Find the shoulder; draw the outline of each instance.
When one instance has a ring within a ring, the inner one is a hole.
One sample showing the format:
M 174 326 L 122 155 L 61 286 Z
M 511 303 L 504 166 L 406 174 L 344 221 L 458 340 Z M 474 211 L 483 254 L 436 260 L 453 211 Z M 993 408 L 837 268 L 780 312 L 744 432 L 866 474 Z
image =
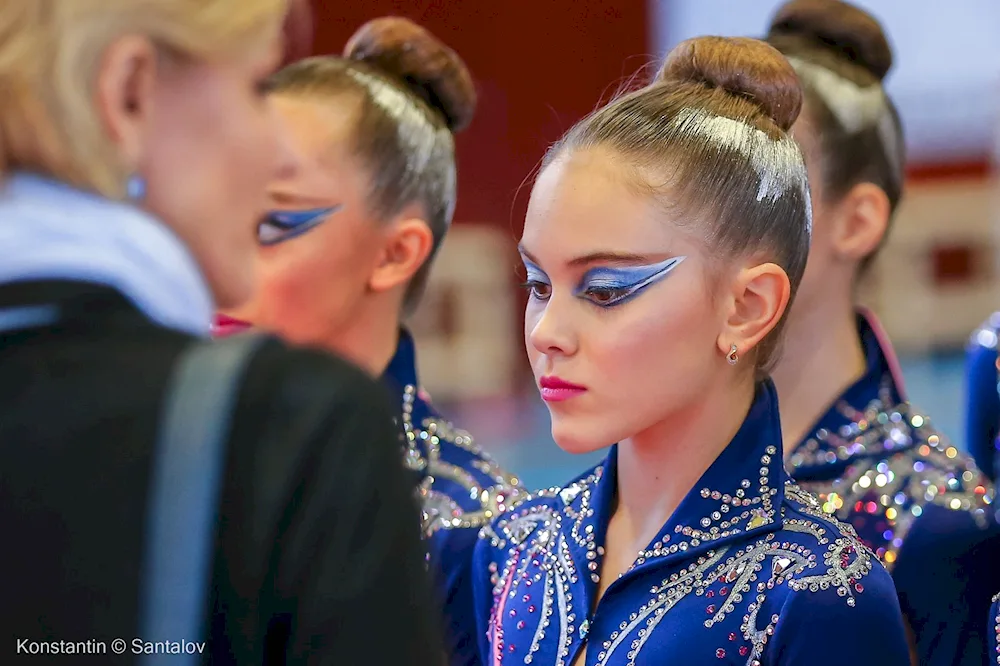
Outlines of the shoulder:
M 291 466 L 304 472 L 312 455 L 330 455 L 335 450 L 352 461 L 352 468 L 357 474 L 364 468 L 386 466 L 389 459 L 398 467 L 398 440 L 392 428 L 392 414 L 386 392 L 375 379 L 348 362 L 323 351 L 293 347 L 274 339 L 265 340 L 247 365 L 236 410 L 233 436 L 248 457 L 263 461 L 275 472 L 282 467 Z
M 920 410 L 907 403 L 899 403 L 868 414 L 863 437 L 846 444 L 845 456 L 851 461 L 840 477 L 831 482 L 806 483 L 806 488 L 819 496 L 822 509 L 854 524 L 863 539 L 872 546 L 888 565 L 894 566 L 899 550 L 917 521 L 925 520 L 928 507 L 944 510 L 942 519 L 951 522 L 954 529 L 967 524 L 973 530 L 990 526 L 990 506 L 994 498 L 994 487 L 970 457 L 962 452 L 943 435 Z
M 894 507 L 894 512 L 886 517 L 892 518 L 896 538 L 905 539 L 909 530 L 923 521 L 929 521 L 928 508 L 940 509 L 935 515 L 956 530 L 965 526 L 969 529 L 980 530 L 990 527 L 995 491 L 993 484 L 972 459 L 932 426 L 926 418 L 917 416 L 920 410 L 910 409 L 910 421 L 921 417 L 925 426 L 912 430 L 912 445 L 858 470 L 855 474 L 856 483 L 871 490 L 872 499 L 880 505 L 879 513 L 887 514 L 887 507 Z
M 831 591 L 848 606 L 854 606 L 858 596 L 866 592 L 865 580 L 872 576 L 876 593 L 880 592 L 879 579 L 891 582 L 877 557 L 864 543 L 850 524 L 842 522 L 824 511 L 818 499 L 791 482 L 787 482 L 785 488 L 785 501 L 783 506 L 782 529 L 777 538 L 800 554 L 793 567 L 791 562 L 783 568 L 789 569 L 788 586 L 792 591 L 811 592 Z
M 337 403 L 352 403 L 376 400 L 384 408 L 389 408 L 388 395 L 378 382 L 364 371 L 343 359 L 320 350 L 290 346 L 271 337 L 263 343 L 248 366 L 244 384 L 243 398 L 247 401 L 272 403 L 278 406 L 295 408 L 303 406 L 303 398 L 310 398 L 314 401 L 332 400 Z
M 892 579 L 873 552 L 863 543 L 852 527 L 823 512 L 821 505 L 813 496 L 789 482 L 786 487 L 782 529 L 757 557 L 762 561 L 756 589 L 759 601 L 750 607 L 760 609 L 754 614 L 759 627 L 768 626 L 775 631 L 774 650 L 778 652 L 778 663 L 797 663 L 807 654 L 815 655 L 819 634 L 835 623 L 846 623 L 863 628 L 854 632 L 860 641 L 867 641 L 884 632 L 883 649 L 887 659 L 907 655 L 897 594 Z
M 603 476 L 604 465 L 597 465 L 563 487 L 554 487 L 523 495 L 516 505 L 484 527 L 479 534 L 479 549 L 492 550 L 494 557 L 502 558 L 503 554 L 535 547 L 544 548 L 555 541 L 552 533 L 565 529 L 572 531 L 577 522 L 589 517 L 591 492 Z M 583 534 L 577 534 L 577 538 L 585 538 Z
M 435 410 L 416 387 L 406 386 L 401 397 L 401 422 L 406 443 L 405 458 L 407 466 L 424 473 L 420 491 L 424 514 L 423 523 L 425 534 L 429 537 L 442 530 L 465 529 L 477 530 L 518 503 L 527 494 L 520 480 L 502 467 L 490 456 L 478 447 L 470 433 L 456 426 Z

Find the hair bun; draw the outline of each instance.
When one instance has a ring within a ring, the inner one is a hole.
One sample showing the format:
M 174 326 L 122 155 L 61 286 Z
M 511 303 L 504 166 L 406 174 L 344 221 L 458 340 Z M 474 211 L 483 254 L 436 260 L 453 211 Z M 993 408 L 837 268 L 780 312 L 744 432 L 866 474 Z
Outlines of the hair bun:
M 769 39 L 780 36 L 796 37 L 821 48 L 827 49 L 867 70 L 879 81 L 883 80 L 893 64 L 892 51 L 881 25 L 872 15 L 855 6 L 840 0 L 792 0 L 781 7 L 772 19 L 768 35 Z
M 779 51 L 762 41 L 748 38 L 699 37 L 683 41 L 668 54 L 656 77 L 658 81 L 674 81 L 695 82 L 722 89 L 733 95 L 744 97 L 756 105 L 784 131 L 788 131 L 800 113 L 802 102 L 802 89 L 793 67 Z
M 343 57 L 366 63 L 401 80 L 417 95 L 442 114 L 449 129 L 454 133 L 468 126 L 474 115 L 477 98 L 471 74 L 459 56 L 425 29 L 405 18 L 386 17 L 370 21 L 357 30 L 345 47 Z

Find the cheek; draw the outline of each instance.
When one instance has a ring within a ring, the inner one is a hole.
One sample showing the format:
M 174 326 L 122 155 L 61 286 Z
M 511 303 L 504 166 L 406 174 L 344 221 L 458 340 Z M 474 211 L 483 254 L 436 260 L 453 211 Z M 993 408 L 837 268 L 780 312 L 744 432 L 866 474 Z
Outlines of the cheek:
M 346 242 L 340 229 L 334 226 L 336 219 L 332 219 L 311 233 L 278 245 L 261 249 L 258 263 L 260 288 L 256 306 L 256 322 L 297 341 L 307 341 L 316 337 L 325 337 L 345 325 L 365 294 L 372 256 L 355 243 Z
M 661 395 L 673 386 L 684 385 L 705 369 L 707 353 L 711 353 L 718 330 L 715 314 L 708 301 L 694 298 L 692 293 L 680 293 L 678 299 L 669 305 L 649 299 L 645 304 L 639 299 L 623 307 L 632 309 L 617 316 L 610 311 L 606 327 L 596 328 L 590 339 L 591 354 L 602 375 L 615 378 L 615 388 L 625 395 L 639 393 L 649 395 Z

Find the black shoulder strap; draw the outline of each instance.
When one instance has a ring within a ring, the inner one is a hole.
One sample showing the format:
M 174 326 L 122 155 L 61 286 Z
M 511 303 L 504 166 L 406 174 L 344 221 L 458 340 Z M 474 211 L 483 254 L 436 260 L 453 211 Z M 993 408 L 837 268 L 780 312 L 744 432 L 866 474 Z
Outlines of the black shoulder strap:
M 205 614 L 211 578 L 218 505 L 225 473 L 228 436 L 245 366 L 265 338 L 257 335 L 244 335 L 213 342 L 198 342 L 187 349 L 176 364 L 167 393 L 154 459 L 149 497 L 146 540 L 141 584 L 139 636 L 144 642 L 205 640 Z M 185 655 L 159 653 L 143 656 L 142 665 L 182 666 L 201 662 L 201 653 Z

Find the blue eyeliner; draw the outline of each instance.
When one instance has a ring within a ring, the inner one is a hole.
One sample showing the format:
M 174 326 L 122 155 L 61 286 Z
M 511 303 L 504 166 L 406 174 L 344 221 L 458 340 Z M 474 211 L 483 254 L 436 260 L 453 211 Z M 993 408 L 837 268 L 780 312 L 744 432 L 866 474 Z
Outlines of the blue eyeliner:
M 623 303 L 635 297 L 648 287 L 662 280 L 687 257 L 679 255 L 654 264 L 642 266 L 612 267 L 599 267 L 588 270 L 584 275 L 574 295 L 586 299 L 601 307 L 612 307 Z
M 333 213 L 340 209 L 341 204 L 329 207 L 290 211 L 274 211 L 268 214 L 266 219 L 258 227 L 258 242 L 262 245 L 274 245 L 301 235 L 314 228 L 323 222 Z

